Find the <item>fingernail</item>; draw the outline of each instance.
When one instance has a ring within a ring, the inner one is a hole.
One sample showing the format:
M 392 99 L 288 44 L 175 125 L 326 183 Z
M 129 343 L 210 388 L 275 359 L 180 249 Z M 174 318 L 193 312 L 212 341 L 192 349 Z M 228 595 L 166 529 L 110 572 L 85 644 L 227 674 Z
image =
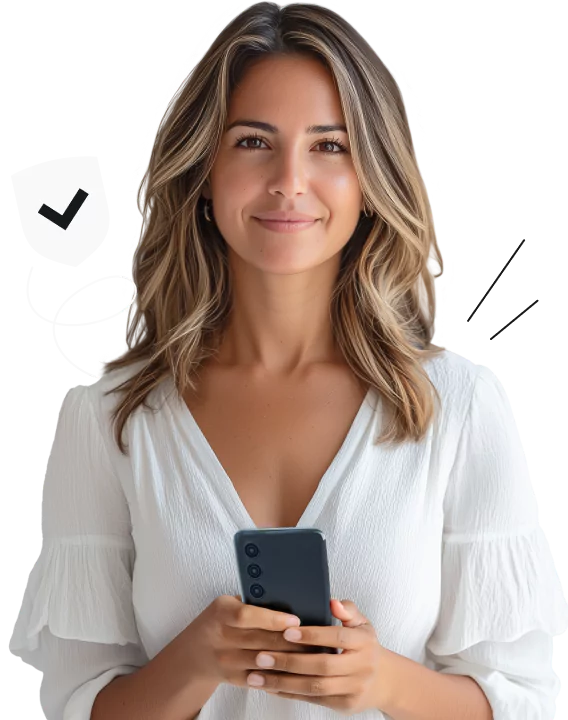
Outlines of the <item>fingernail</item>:
M 292 616 L 288 616 L 290 617 L 287 617 L 284 624 L 287 626 L 297 626 L 301 623 L 300 622 L 299 618 Z
M 294 629 L 287 629 L 284 633 L 284 638 L 288 640 L 297 640 L 301 638 L 302 634 L 300 630 Z
M 273 667 L 275 663 L 275 658 L 270 655 L 264 653 L 260 653 L 257 657 L 256 662 L 261 667 Z
M 253 673 L 252 673 L 248 675 L 247 680 L 250 685 L 256 686 L 260 686 L 264 684 L 264 678 L 260 675 Z

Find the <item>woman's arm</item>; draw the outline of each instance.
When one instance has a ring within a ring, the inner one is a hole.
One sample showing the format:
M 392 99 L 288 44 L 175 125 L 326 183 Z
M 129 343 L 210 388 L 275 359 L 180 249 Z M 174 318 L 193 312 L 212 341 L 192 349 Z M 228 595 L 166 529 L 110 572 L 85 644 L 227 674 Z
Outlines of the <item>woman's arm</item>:
M 380 703 L 378 709 L 396 720 L 493 720 L 493 712 L 485 694 L 473 678 L 465 676 L 442 674 L 404 656 L 388 651 L 386 656 L 379 694 L 388 695 Z
M 174 640 L 167 645 L 151 660 L 144 666 L 134 673 L 117 677 L 101 690 L 94 702 L 91 714 L 91 720 L 194 720 L 217 687 L 219 683 L 208 678 L 202 678 L 196 667 L 187 667 L 187 649 L 184 636 L 181 632 Z

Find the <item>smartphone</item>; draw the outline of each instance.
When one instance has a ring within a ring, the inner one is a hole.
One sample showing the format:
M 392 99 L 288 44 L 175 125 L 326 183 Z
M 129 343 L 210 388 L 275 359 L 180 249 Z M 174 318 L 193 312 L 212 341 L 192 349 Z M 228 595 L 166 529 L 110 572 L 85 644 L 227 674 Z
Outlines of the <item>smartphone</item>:
M 293 614 L 300 618 L 301 625 L 326 626 L 341 623 L 331 614 L 329 574 L 325 535 L 318 528 L 260 528 L 237 531 L 234 536 L 234 542 L 242 602 L 282 612 Z M 304 652 L 338 654 L 340 649 L 321 646 L 307 646 L 301 646 Z

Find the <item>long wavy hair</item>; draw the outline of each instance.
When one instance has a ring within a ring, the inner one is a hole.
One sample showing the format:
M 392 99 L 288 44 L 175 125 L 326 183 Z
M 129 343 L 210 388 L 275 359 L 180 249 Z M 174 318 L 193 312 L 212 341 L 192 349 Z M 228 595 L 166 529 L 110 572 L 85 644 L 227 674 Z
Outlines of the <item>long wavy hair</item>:
M 376 443 L 423 439 L 435 415 L 434 399 L 441 400 L 422 363 L 446 349 L 430 343 L 434 333 L 435 300 L 434 279 L 443 273 L 443 263 L 436 240 L 430 204 L 417 163 L 403 100 L 397 83 L 372 48 L 352 26 L 332 10 L 313 4 L 295 3 L 282 7 L 272 2 L 258 2 L 239 14 L 220 34 L 172 99 L 159 126 L 148 167 L 138 191 L 138 210 L 142 188 L 147 180 L 141 237 L 133 259 L 133 278 L 137 291 L 133 321 L 128 312 L 127 350 L 121 357 L 104 364 L 103 375 L 139 362 L 137 370 L 112 391 L 122 395 L 112 414 L 115 439 L 122 454 L 127 455 L 121 433 L 131 413 L 162 380 L 170 376 L 181 396 L 189 386 L 194 390 L 200 364 L 218 351 L 233 303 L 226 242 L 215 224 L 203 218 L 205 199 L 200 192 L 213 166 L 226 122 L 231 94 L 251 64 L 270 56 L 299 55 L 316 59 L 331 71 L 338 92 L 350 141 L 352 158 L 367 209 L 341 253 L 340 267 L 330 301 L 330 316 L 334 337 L 348 365 L 361 382 L 376 389 L 390 418 Z M 433 277 L 427 265 L 432 248 L 441 270 Z

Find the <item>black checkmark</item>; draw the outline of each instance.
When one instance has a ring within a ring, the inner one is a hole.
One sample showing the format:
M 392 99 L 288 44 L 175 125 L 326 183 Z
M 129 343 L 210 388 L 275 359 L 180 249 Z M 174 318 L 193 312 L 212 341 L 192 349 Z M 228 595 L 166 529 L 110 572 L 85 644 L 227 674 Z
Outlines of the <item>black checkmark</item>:
M 62 215 L 45 204 L 43 204 L 39 210 L 38 213 L 65 230 L 66 230 L 69 225 L 88 196 L 88 193 L 81 189 L 78 190 L 66 209 Z

